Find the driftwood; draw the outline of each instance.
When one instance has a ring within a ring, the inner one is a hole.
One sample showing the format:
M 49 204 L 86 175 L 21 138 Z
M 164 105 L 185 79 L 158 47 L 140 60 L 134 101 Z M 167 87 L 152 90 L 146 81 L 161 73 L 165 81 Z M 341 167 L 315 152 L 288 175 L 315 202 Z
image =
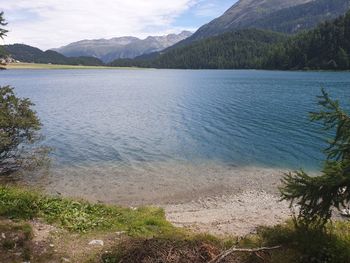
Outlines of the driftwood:
M 273 247 L 264 247 L 253 249 L 235 248 L 237 247 L 230 248 L 230 249 L 223 252 L 216 257 L 207 263 L 218 263 L 231 254 L 237 252 L 242 252 L 253 253 L 264 252 L 281 248 L 281 246 L 275 246 Z

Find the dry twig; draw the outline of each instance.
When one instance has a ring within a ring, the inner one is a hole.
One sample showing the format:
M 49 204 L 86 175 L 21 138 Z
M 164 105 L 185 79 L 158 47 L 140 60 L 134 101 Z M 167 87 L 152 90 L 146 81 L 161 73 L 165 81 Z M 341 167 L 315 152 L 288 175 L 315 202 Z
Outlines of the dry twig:
M 258 252 L 274 250 L 281 248 L 281 246 L 276 246 L 272 247 L 263 247 L 254 249 L 250 249 L 236 248 L 237 247 L 230 248 L 230 249 L 223 252 L 216 257 L 207 263 L 218 263 L 231 254 L 237 252 L 258 253 L 256 252 Z

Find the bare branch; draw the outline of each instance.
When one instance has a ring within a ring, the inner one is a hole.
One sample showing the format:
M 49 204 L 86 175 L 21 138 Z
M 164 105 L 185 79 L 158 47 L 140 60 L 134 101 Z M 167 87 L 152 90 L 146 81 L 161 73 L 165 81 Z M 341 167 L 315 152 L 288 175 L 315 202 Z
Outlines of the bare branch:
M 230 249 L 223 252 L 216 257 L 207 263 L 218 263 L 220 262 L 228 256 L 232 254 L 233 253 L 241 252 L 246 253 L 253 253 L 269 251 L 274 250 L 281 248 L 281 246 L 276 246 L 272 247 L 264 247 L 252 249 L 237 248 L 235 247 L 230 248 Z

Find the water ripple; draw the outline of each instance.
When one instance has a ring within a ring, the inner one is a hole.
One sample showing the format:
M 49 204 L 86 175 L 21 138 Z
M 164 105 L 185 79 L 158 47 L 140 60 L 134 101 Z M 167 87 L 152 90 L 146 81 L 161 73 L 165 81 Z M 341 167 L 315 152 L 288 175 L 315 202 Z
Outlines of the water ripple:
M 111 162 L 120 167 L 128 166 L 136 168 L 140 164 L 151 169 L 153 163 L 161 162 L 180 161 L 204 163 L 210 161 L 224 162 L 229 165 L 260 165 L 276 167 L 298 168 L 303 167 L 318 168 L 323 157 L 320 151 L 325 146 L 323 138 L 331 135 L 320 133 L 320 125 L 309 123 L 308 112 L 317 110 L 316 97 L 320 92 L 320 86 L 327 87 L 331 94 L 345 102 L 350 99 L 350 73 L 312 72 L 222 71 L 141 70 L 122 70 L 94 71 L 73 70 L 67 71 L 17 70 L 0 72 L 0 85 L 10 84 L 15 86 L 19 95 L 31 98 L 36 104 L 36 109 L 44 125 L 43 132 L 46 138 L 44 143 L 54 148 L 53 156 L 57 166 L 66 165 L 83 166 L 87 164 Z

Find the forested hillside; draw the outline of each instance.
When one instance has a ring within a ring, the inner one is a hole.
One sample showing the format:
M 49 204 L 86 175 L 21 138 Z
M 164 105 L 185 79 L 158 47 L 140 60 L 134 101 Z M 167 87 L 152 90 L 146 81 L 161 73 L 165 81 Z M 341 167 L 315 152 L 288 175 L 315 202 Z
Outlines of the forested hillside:
M 110 62 L 116 59 L 125 58 L 134 58 L 141 55 L 150 53 L 160 51 L 181 41 L 193 34 L 188 31 L 184 31 L 179 34 L 171 34 L 163 36 L 150 36 L 144 39 L 140 39 L 135 37 L 120 37 L 109 39 L 86 40 L 78 41 L 54 50 L 68 57 L 73 57 L 86 56 L 99 58 L 106 63 Z
M 195 42 L 188 46 L 176 48 L 160 54 L 131 60 L 117 60 L 112 63 L 113 66 L 133 66 L 163 68 L 175 68 L 198 69 L 208 68 L 219 69 L 281 69 L 285 70 L 292 69 L 349 69 L 350 39 L 350 11 L 346 15 L 332 21 L 320 24 L 316 29 L 300 33 L 294 36 L 283 35 L 278 33 L 255 29 L 247 29 L 225 34 Z
M 306 68 L 315 69 L 349 69 L 350 39 L 350 11 L 347 14 L 331 22 L 327 22 L 322 24 L 315 29 L 310 31 L 301 33 L 296 36 L 290 38 L 286 41 L 274 46 L 272 52 L 266 55 L 264 68 L 279 69 L 302 69 Z
M 277 33 L 254 29 L 246 29 L 235 32 L 223 34 L 217 37 L 211 38 L 201 41 L 196 42 L 190 46 L 174 49 L 150 59 L 146 57 L 133 60 L 116 60 L 110 65 L 115 66 L 138 66 L 145 67 L 168 68 L 200 69 L 231 68 L 254 68 L 262 65 L 264 56 L 268 51 L 272 44 L 282 41 L 285 37 L 284 35 Z
M 19 44 L 12 45 L 8 45 L 4 46 L 5 50 L 10 54 L 13 59 L 18 60 L 22 62 L 35 63 L 43 63 L 47 64 L 49 63 L 53 64 L 76 65 L 96 66 L 103 65 L 102 61 L 96 58 L 92 57 L 83 57 L 69 58 L 57 52 L 49 50 L 45 52 L 37 48 L 32 47 L 27 45 Z
M 5 50 L 1 45 L 0 48 L 0 58 L 2 58 L 6 56 L 7 54 Z
M 350 0 L 270 0 L 239 0 L 221 16 L 200 28 L 190 37 L 175 45 L 177 47 L 188 45 L 196 41 L 215 36 L 228 32 L 232 32 L 241 29 L 256 28 L 280 32 L 289 34 L 316 27 L 319 23 L 336 18 L 346 13 L 350 8 Z

